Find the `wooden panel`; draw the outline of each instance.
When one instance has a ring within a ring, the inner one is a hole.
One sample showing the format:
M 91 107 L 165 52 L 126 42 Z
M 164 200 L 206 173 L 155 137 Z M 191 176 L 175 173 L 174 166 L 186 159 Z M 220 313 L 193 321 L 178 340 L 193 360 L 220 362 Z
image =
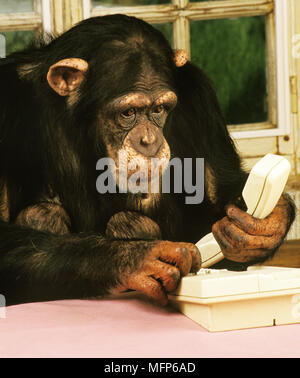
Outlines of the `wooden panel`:
M 285 267 L 300 268 L 300 242 L 299 240 L 297 241 L 286 241 L 279 249 L 275 254 L 270 260 L 266 261 L 262 264 L 260 265 L 269 266 L 280 266 Z
M 53 21 L 54 29 L 54 33 L 57 34 L 61 34 L 64 30 L 64 25 L 63 6 L 63 0 L 54 0 L 56 1 L 52 1 L 53 11 L 53 15 L 54 23 Z
M 24 13 L 0 14 L 0 31 L 10 31 L 27 30 L 31 30 L 39 28 L 42 24 L 42 20 L 40 15 L 35 12 L 27 12 L 29 13 Z
M 65 6 L 65 10 L 66 16 L 65 15 L 66 20 L 65 29 L 69 29 L 73 25 L 81 21 L 83 16 L 82 17 L 83 14 L 81 4 L 81 0 L 66 0 Z
M 179 15 L 177 7 L 171 4 L 167 4 L 165 5 L 148 6 L 116 7 L 103 7 L 99 6 L 92 9 L 92 16 L 98 16 L 114 14 L 125 14 L 130 16 L 134 16 L 142 19 L 150 23 L 157 23 L 174 22 Z
M 276 154 L 277 152 L 277 138 L 275 137 L 271 137 L 267 138 L 245 139 L 234 140 L 235 145 L 238 151 L 242 157 L 252 157 L 263 156 L 268 153 L 272 153 Z
M 273 11 L 274 7 L 273 0 L 255 0 L 243 1 L 228 0 L 224 1 L 220 1 L 195 3 L 190 3 L 189 7 L 185 12 L 185 16 L 193 20 L 205 19 L 228 18 L 232 18 L 244 16 L 249 16 L 264 15 L 269 13 Z
M 174 22 L 179 16 L 188 18 L 191 20 L 203 20 L 221 18 L 227 18 L 245 16 L 253 16 L 269 14 L 274 8 L 273 0 L 253 0 L 239 1 L 233 0 L 193 3 L 192 2 L 188 6 L 186 1 L 180 0 L 182 1 L 176 1 L 177 5 L 171 4 L 147 6 L 117 7 L 102 7 L 100 6 L 93 8 L 92 13 L 93 16 L 122 13 L 123 14 L 132 15 L 143 19 L 151 23 L 158 22 Z
M 291 47 L 291 65 L 292 75 L 296 75 L 297 81 L 296 87 L 293 91 L 297 91 L 298 103 L 298 113 L 294 114 L 294 128 L 296 156 L 297 168 L 297 173 L 300 174 L 300 111 L 299 113 L 300 105 L 300 50 L 300 25 L 299 21 L 300 17 L 300 0 L 291 0 L 291 10 L 292 14 L 291 31 L 290 41 Z
M 292 120 L 296 120 L 295 117 L 296 116 L 291 115 L 291 121 L 292 125 L 291 130 L 289 135 L 283 136 L 279 136 L 278 139 L 278 149 L 279 153 L 284 155 L 287 154 L 295 154 L 295 145 L 294 147 L 295 141 L 294 122 L 296 122 Z
M 265 155 L 263 153 L 263 155 L 255 157 L 252 157 L 242 158 L 243 165 L 246 170 L 246 171 L 250 171 L 255 164 Z M 282 155 L 290 162 L 291 166 L 291 178 L 294 174 L 295 176 L 295 166 L 294 155 Z
M 277 77 L 276 54 L 276 50 L 275 27 L 275 16 L 273 11 L 266 18 L 266 50 L 267 72 L 268 96 L 268 100 L 269 120 L 271 124 L 276 125 L 278 124 L 277 117 Z
M 173 34 L 174 48 L 177 49 L 184 49 L 191 57 L 190 46 L 190 30 L 189 21 L 184 17 L 179 17 L 174 23 L 173 30 Z
M 178 8 L 184 8 L 188 5 L 189 1 L 190 0 L 171 0 L 171 1 L 175 6 L 176 4 Z
M 295 25 L 292 21 L 289 26 L 289 32 L 287 44 L 288 44 L 289 54 L 290 89 L 291 101 L 291 115 L 290 119 L 291 127 L 291 131 L 289 136 L 282 136 L 278 137 L 278 143 L 279 153 L 284 154 L 295 154 L 295 128 L 297 128 L 297 93 L 297 77 L 295 65 L 295 62 L 292 56 L 292 36 L 294 33 L 294 29 Z M 293 21 L 294 17 L 294 10 L 291 2 L 289 2 L 289 18 Z
M 56 34 L 60 34 L 65 31 L 71 28 L 75 24 L 82 20 L 83 16 L 82 1 L 80 0 L 52 0 L 54 24 L 54 31 Z
M 272 123 L 267 121 L 268 122 L 251 123 L 247 124 L 235 125 L 228 125 L 228 128 L 230 132 L 248 131 L 259 130 L 272 129 L 276 128 L 276 125 Z

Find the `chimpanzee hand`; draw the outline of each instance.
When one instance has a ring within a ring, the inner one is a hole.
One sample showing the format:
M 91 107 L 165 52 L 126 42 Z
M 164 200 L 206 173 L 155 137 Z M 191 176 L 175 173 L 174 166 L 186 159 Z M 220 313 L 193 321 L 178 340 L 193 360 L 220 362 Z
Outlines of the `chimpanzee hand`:
M 121 292 L 129 289 L 139 291 L 155 300 L 161 305 L 166 305 L 168 301 L 167 293 L 175 290 L 179 282 L 181 277 L 186 275 L 191 272 L 196 272 L 200 269 L 201 263 L 201 259 L 199 251 L 197 247 L 190 243 L 162 241 L 150 241 L 138 242 L 130 242 L 138 255 L 140 247 L 140 243 L 144 243 L 144 251 L 142 260 L 139 267 L 129 274 L 125 274 L 121 281 L 121 285 L 116 288 L 116 292 Z
M 220 246 L 223 253 L 226 258 L 237 262 L 257 262 L 262 261 L 272 256 L 274 252 L 280 245 L 283 241 L 286 234 L 293 220 L 293 214 L 292 204 L 286 199 L 287 197 L 282 196 L 272 213 L 264 219 L 259 219 L 255 218 L 233 205 L 229 205 L 226 210 L 227 216 L 214 224 L 212 230 L 215 238 Z
M 142 259 L 139 262 L 138 267 L 121 278 L 121 285 L 117 287 L 115 291 L 120 292 L 129 289 L 136 290 L 145 294 L 155 300 L 162 305 L 167 304 L 167 293 L 175 290 L 181 277 L 186 275 L 190 272 L 196 272 L 200 269 L 201 263 L 201 259 L 200 254 L 196 246 L 190 243 L 164 241 L 158 240 L 161 236 L 159 227 L 153 220 L 146 216 L 133 212 L 120 212 L 111 217 L 107 225 L 106 236 L 111 239 L 141 239 L 144 241 L 131 241 L 124 245 L 128 252 L 133 252 L 137 260 Z

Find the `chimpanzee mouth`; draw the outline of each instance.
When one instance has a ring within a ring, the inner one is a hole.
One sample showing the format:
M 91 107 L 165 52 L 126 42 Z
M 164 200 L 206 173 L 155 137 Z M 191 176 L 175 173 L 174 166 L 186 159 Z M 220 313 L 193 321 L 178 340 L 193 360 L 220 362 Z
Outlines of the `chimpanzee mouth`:
M 97 192 L 101 194 L 108 193 L 129 193 L 133 194 L 142 193 L 146 195 L 150 194 L 173 193 L 181 193 L 185 194 L 185 202 L 188 204 L 198 204 L 202 202 L 204 197 L 204 158 L 186 158 L 160 159 L 156 158 L 150 159 L 135 159 L 133 166 L 128 158 L 126 151 L 122 151 L 122 156 L 119 152 L 119 160 L 116 165 L 115 159 L 109 158 L 99 159 L 97 163 L 96 169 L 103 172 L 98 177 L 96 183 Z

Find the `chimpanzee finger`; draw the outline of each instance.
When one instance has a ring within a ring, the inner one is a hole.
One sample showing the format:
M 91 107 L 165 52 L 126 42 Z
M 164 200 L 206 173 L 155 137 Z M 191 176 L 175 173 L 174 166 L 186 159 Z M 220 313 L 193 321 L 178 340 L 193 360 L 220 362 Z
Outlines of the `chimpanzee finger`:
M 221 231 L 223 230 L 219 227 L 218 222 L 214 225 L 212 230 L 215 238 L 219 245 L 225 257 L 233 261 L 240 262 L 247 262 L 266 257 L 270 252 L 270 250 L 262 249 L 244 249 L 239 247 L 235 244 L 234 239 L 228 238 L 226 234 Z
M 192 265 L 192 255 L 189 251 L 190 243 L 178 243 L 165 241 L 161 241 L 153 248 L 160 260 L 169 264 L 174 265 L 179 269 L 182 276 L 187 275 L 191 271 Z
M 192 266 L 190 272 L 195 273 L 199 271 L 201 267 L 202 261 L 200 252 L 197 246 L 193 244 L 191 244 L 189 248 L 189 250 L 192 256 Z
M 249 214 L 241 210 L 237 207 L 233 205 L 227 206 L 226 212 L 229 219 L 233 222 L 241 229 L 249 234 L 254 235 L 268 236 L 277 235 L 283 235 L 286 230 L 286 223 L 279 220 L 284 218 L 280 206 L 275 207 L 274 211 L 267 217 L 263 219 L 259 219 L 255 218 Z
M 157 260 L 151 264 L 151 268 L 153 269 L 153 273 L 150 275 L 154 278 L 160 282 L 164 288 L 166 292 L 170 292 L 175 290 L 177 287 L 179 283 L 180 277 L 180 273 L 179 269 L 174 266 L 165 263 L 161 261 Z
M 212 232 L 224 255 L 231 252 L 235 249 L 232 243 L 232 241 L 227 240 L 227 239 L 223 233 L 220 228 L 219 221 L 212 226 Z
M 221 236 L 217 231 L 214 235 L 216 240 L 218 243 L 225 257 L 226 258 L 232 261 L 238 262 L 241 263 L 249 262 L 266 257 L 267 257 L 268 253 L 266 251 L 262 250 L 243 250 L 235 249 L 222 234 Z
M 151 277 L 144 273 L 139 273 L 141 274 L 136 274 L 131 276 L 128 281 L 128 288 L 134 290 L 138 291 L 153 299 L 161 305 L 164 306 L 167 304 L 168 300 L 167 294 L 159 282 L 155 279 Z
M 219 229 L 227 239 L 235 248 L 242 249 L 268 249 L 273 250 L 278 242 L 277 236 L 262 236 L 252 235 L 247 233 L 238 227 L 229 219 L 226 217 L 221 220 L 222 221 L 217 222 L 217 226 Z
M 188 252 L 189 255 L 191 256 L 192 260 L 190 269 L 184 274 L 182 275 L 185 275 L 191 272 L 194 273 L 198 271 L 201 267 L 201 263 L 202 263 L 201 259 L 201 255 L 199 250 L 195 244 L 182 242 L 180 243 L 175 243 L 181 248 L 186 248 Z

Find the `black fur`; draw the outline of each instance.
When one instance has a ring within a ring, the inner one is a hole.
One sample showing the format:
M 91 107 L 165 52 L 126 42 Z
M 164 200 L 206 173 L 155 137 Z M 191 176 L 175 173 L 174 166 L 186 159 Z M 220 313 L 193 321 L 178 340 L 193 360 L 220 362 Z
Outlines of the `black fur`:
M 170 146 L 172 156 L 185 157 L 202 157 L 210 166 L 215 177 L 217 203 L 212 203 L 207 196 L 201 205 L 184 205 L 183 195 L 165 195 L 158 208 L 152 210 L 151 218 L 159 225 L 164 240 L 196 242 L 211 229 L 212 224 L 223 216 L 225 205 L 234 200 L 240 195 L 246 176 L 227 130 L 212 86 L 202 71 L 189 62 L 179 69 L 174 64 L 172 50 L 162 35 L 148 24 L 135 18 L 118 15 L 87 19 L 56 39 L 14 54 L 0 61 L 0 174 L 2 186 L 6 185 L 9 205 L 9 218 L 1 221 L 0 238 L 0 293 L 5 295 L 8 304 L 21 302 L 65 298 L 79 298 L 107 293 L 120 282 L 120 277 L 126 272 L 134 271 L 141 263 L 151 240 L 114 240 L 105 235 L 107 222 L 114 214 L 126 209 L 127 195 L 99 195 L 95 188 L 96 176 L 95 163 L 100 158 L 106 156 L 106 149 L 96 130 L 97 111 L 116 95 L 126 93 L 145 67 L 150 65 L 153 72 L 178 93 L 178 104 L 169 117 L 165 130 L 165 136 Z M 71 57 L 86 59 L 89 64 L 89 70 L 79 92 L 79 102 L 73 107 L 67 107 L 66 97 L 60 97 L 49 87 L 46 78 L 49 67 L 61 59 Z M 70 234 L 61 235 L 18 225 L 17 218 L 22 210 L 46 200 L 55 203 L 57 199 L 70 218 Z

